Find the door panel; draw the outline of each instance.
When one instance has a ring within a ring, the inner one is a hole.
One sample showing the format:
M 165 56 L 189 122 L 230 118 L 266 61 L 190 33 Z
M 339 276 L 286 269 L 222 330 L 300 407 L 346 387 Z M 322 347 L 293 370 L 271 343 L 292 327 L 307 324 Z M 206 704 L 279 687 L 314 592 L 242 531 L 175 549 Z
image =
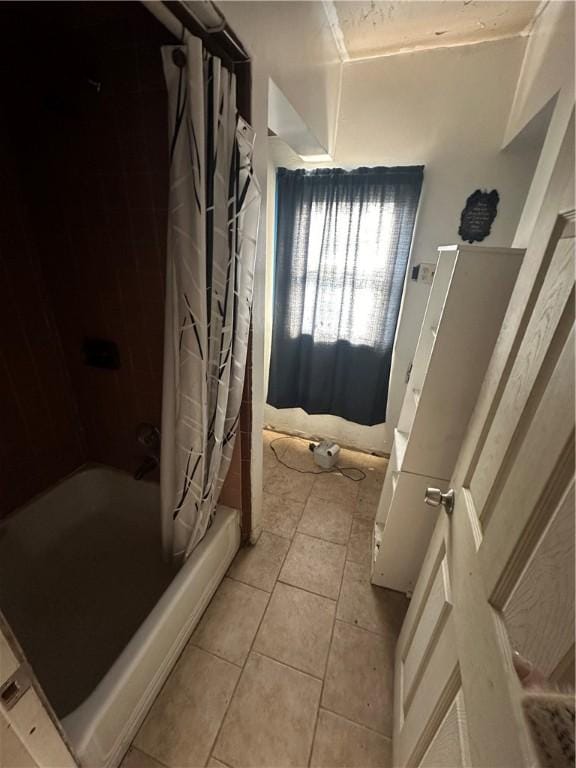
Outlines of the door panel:
M 436 768 L 440 766 L 469 766 L 469 749 L 466 718 L 462 692 L 459 690 L 444 719 L 433 738 L 422 760 L 419 764 L 419 768 Z
M 524 426 L 526 433 L 506 474 L 501 480 L 502 488 L 486 529 L 479 555 L 483 569 L 488 597 L 496 607 L 503 606 L 538 540 L 549 520 L 551 495 L 564 492 L 565 487 L 560 476 L 566 470 L 570 475 L 573 469 L 574 400 L 574 330 L 572 330 L 557 361 L 535 413 Z
M 574 517 L 575 501 L 575 486 L 573 478 L 551 517 L 551 521 L 519 579 L 503 610 L 505 622 L 512 645 L 525 657 L 531 660 L 546 676 L 551 677 L 561 663 L 573 650 L 574 640 L 571 628 L 575 625 L 573 565 L 575 561 L 575 521 Z
M 448 549 L 448 526 L 446 518 L 441 518 L 436 527 L 405 620 L 398 642 L 395 666 L 395 689 L 394 746 L 395 764 L 401 766 L 416 766 L 424 755 L 453 702 L 460 686 L 453 625 L 451 617 L 451 586 L 446 568 Z
M 431 578 L 431 587 L 423 606 L 423 610 L 411 641 L 407 646 L 403 665 L 404 683 L 404 707 L 409 707 L 416 684 L 435 643 L 436 638 L 444 625 L 450 613 L 452 607 L 447 558 L 445 552 L 442 557 L 437 559 L 437 566 Z
M 550 356 L 550 346 L 557 333 L 559 323 L 564 319 L 562 332 L 557 335 L 562 337 L 570 326 L 574 303 L 573 283 L 574 263 L 574 239 L 560 240 L 552 258 L 552 262 L 541 290 L 536 309 L 532 315 L 520 348 L 474 472 L 470 485 L 481 518 L 485 518 L 487 502 L 525 408 L 532 396 L 546 357 Z

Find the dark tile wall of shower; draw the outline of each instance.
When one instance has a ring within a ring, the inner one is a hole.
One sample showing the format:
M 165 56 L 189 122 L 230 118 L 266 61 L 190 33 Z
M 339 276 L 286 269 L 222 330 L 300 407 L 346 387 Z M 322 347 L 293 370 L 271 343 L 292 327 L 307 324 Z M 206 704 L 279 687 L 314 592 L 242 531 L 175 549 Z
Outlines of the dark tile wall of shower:
M 36 240 L 30 234 L 30 214 L 13 148 L 13 143 L 2 121 L 0 129 L 0 165 L 2 172 L 0 191 L 0 518 L 60 478 L 73 471 L 87 456 L 78 410 L 51 303 L 43 276 Z
M 63 83 L 46 120 L 45 136 L 49 136 L 52 153 L 44 153 L 44 142 L 37 142 L 34 163 L 44 164 L 46 185 L 36 189 L 37 235 L 54 309 L 79 407 L 90 459 L 133 471 L 140 459 L 134 431 L 141 421 L 160 426 L 162 375 L 164 285 L 168 176 L 166 100 L 159 47 L 171 39 L 140 4 L 99 3 L 79 8 L 72 51 L 64 38 L 56 43 L 65 54 L 54 61 L 50 82 Z M 83 358 L 82 343 L 85 336 L 115 341 L 119 350 L 120 368 L 114 371 L 85 366 Z M 78 63 L 73 79 L 66 79 L 71 56 Z
M 139 3 L 89 3 L 0 4 L 0 22 L 13 32 L 14 48 L 6 47 L 0 57 L 0 87 L 13 104 L 9 155 L 22 193 L 17 198 L 3 181 L 1 196 L 11 197 L 4 211 L 0 250 L 4 272 L 0 282 L 2 371 L 0 417 L 8 429 L 1 428 L 0 515 L 12 509 L 89 459 L 134 472 L 142 456 L 134 435 L 139 422 L 160 425 L 168 172 L 166 99 L 159 48 L 172 38 Z M 121 366 L 117 371 L 85 366 L 81 345 L 86 336 L 111 340 L 118 345 Z M 226 503 L 239 505 L 240 456 L 237 449 L 224 496 Z M 26 56 L 20 44 L 25 30 Z M 14 61 L 19 71 L 15 81 Z

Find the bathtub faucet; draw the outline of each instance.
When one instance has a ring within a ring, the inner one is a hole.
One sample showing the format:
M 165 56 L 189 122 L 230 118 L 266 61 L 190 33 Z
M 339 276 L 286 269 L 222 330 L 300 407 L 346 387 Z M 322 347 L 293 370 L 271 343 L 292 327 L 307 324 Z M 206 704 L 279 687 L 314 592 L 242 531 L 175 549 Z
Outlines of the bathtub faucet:
M 146 450 L 146 454 L 141 464 L 133 475 L 136 480 L 140 480 L 147 474 L 152 471 L 159 465 L 160 455 L 160 430 L 152 424 L 143 423 L 138 425 L 136 432 L 136 438 L 139 444 L 143 446 Z
M 134 473 L 134 477 L 136 480 L 140 480 L 147 474 L 152 471 L 157 467 L 159 463 L 158 459 L 155 456 L 149 455 L 144 458 L 142 463 Z

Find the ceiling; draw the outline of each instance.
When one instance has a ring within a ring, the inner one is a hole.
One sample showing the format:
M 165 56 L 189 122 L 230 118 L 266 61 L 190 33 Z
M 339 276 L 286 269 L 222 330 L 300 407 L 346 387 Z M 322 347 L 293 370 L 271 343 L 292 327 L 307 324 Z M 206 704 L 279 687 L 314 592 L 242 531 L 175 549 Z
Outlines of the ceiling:
M 442 0 L 354 1 L 324 0 L 324 5 L 343 60 L 362 59 L 402 52 L 477 42 L 516 35 L 526 30 L 541 3 L 516 0 L 506 2 L 486 0 Z

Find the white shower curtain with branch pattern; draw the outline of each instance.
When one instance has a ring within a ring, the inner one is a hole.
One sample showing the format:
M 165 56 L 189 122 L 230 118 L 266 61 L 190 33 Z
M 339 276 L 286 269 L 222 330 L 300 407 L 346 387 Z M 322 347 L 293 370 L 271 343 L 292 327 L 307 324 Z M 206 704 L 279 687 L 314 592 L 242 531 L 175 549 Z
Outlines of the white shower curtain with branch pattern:
M 162 426 L 161 484 L 163 545 L 165 553 L 179 559 L 187 557 L 201 540 L 210 525 L 229 466 L 239 423 L 251 312 L 255 252 L 261 195 L 252 169 L 252 130 L 237 116 L 235 76 L 223 67 L 219 59 L 206 53 L 200 40 L 189 35 L 182 45 L 162 48 L 165 77 L 168 91 L 170 176 Z

